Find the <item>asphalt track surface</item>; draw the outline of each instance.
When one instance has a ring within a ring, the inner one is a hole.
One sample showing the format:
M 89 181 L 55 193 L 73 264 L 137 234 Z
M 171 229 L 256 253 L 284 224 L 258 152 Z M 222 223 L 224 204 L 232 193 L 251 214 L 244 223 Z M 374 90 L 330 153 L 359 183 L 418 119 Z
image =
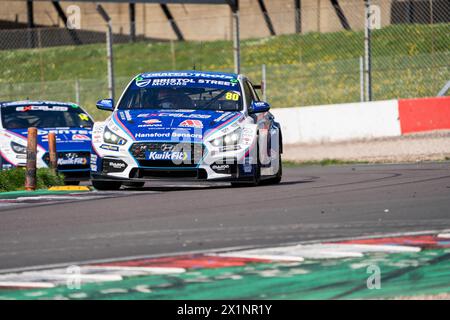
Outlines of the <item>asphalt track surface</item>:
M 301 241 L 320 240 L 402 232 L 450 229 L 450 162 L 440 163 L 397 165 L 372 165 L 318 166 L 285 168 L 281 185 L 250 188 L 211 187 L 169 187 L 165 184 L 147 184 L 142 192 L 122 191 L 118 197 L 42 204 L 29 204 L 17 207 L 0 207 L 0 270 L 28 267 L 34 266 L 146 255 L 168 255 L 176 253 L 235 247 L 276 245 Z

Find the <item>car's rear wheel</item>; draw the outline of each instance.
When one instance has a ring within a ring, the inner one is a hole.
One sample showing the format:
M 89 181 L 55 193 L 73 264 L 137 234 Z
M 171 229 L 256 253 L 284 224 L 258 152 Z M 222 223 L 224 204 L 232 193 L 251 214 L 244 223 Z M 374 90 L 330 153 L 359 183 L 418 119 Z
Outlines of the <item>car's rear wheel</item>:
M 92 183 L 93 187 L 98 190 L 117 190 L 121 188 L 122 182 L 112 181 L 97 181 L 93 180 Z

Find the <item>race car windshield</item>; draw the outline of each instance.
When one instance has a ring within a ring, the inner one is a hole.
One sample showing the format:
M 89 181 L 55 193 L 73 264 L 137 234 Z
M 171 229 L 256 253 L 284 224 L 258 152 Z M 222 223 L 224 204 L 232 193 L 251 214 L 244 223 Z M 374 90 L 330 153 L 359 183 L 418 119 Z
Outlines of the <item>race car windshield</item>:
M 1 108 L 2 122 L 4 129 L 25 129 L 30 127 L 45 128 L 68 127 L 75 127 L 90 128 L 93 126 L 93 122 L 87 114 L 83 112 L 83 110 L 78 107 L 64 106 L 54 106 L 40 105 L 36 106 L 32 105 L 25 105 L 21 106 L 9 106 Z
M 119 103 L 119 109 L 179 109 L 204 110 L 237 111 L 242 110 L 242 99 L 239 88 L 222 88 L 200 87 L 148 87 L 142 88 L 130 86 Z

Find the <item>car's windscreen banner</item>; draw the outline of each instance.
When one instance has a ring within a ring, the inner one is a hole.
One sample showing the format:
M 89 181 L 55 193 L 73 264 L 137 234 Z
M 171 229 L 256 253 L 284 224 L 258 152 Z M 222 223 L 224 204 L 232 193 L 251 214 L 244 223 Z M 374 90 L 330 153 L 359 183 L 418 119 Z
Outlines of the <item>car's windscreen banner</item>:
M 135 78 L 131 86 L 136 89 L 139 88 L 183 87 L 194 88 L 210 88 L 226 90 L 232 90 L 239 91 L 239 83 L 237 79 L 231 76 L 225 75 L 214 75 L 198 73 L 154 73 L 150 74 L 143 74 Z

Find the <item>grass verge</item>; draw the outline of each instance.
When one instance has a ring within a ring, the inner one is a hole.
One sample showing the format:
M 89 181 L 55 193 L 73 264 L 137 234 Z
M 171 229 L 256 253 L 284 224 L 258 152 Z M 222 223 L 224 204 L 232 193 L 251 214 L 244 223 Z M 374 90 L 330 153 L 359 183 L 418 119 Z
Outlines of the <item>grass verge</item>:
M 273 107 L 285 107 L 354 102 L 360 100 L 360 80 L 359 59 L 364 53 L 364 33 L 360 31 L 340 31 L 327 33 L 310 32 L 302 35 L 295 34 L 243 40 L 241 44 L 243 72 L 257 83 L 261 77 L 261 64 L 267 64 L 267 95 Z M 97 110 L 94 103 L 99 99 L 108 96 L 106 48 L 104 44 L 89 44 L 80 46 L 67 46 L 37 49 L 5 50 L 0 52 L 0 64 L 2 68 L 0 75 L 0 100 L 43 99 L 67 101 L 73 101 L 77 95 L 74 88 L 79 88 L 80 103 L 98 120 L 105 119 L 109 114 Z M 430 25 L 421 24 L 391 25 L 373 31 L 373 57 L 372 61 L 373 93 L 374 100 L 434 96 L 450 76 L 450 22 Z M 171 43 L 167 42 L 158 43 L 144 41 L 135 43 L 114 44 L 116 87 L 117 97 L 133 76 L 144 71 L 176 70 L 191 69 L 195 66 L 197 70 L 233 71 L 233 47 L 231 41 L 187 41 Z
M 90 44 L 79 46 L 67 46 L 38 49 L 26 49 L 1 51 L 0 55 L 3 71 L 0 75 L 0 83 L 14 83 L 40 81 L 56 81 L 74 79 L 106 79 L 107 62 L 105 44 Z M 242 66 L 261 68 L 261 64 L 274 65 L 284 65 L 322 63 L 359 58 L 363 53 L 364 31 L 340 31 L 329 33 L 310 32 L 302 35 L 294 34 L 255 39 L 242 40 Z M 190 69 L 195 65 L 198 70 L 233 70 L 233 48 L 232 41 L 210 41 L 206 42 L 190 41 L 177 42 L 172 45 L 168 42 L 159 43 L 144 41 L 135 43 L 114 44 L 116 76 L 128 78 L 140 72 L 157 70 Z M 374 59 L 381 56 L 402 57 L 409 57 L 448 52 L 450 40 L 450 23 L 429 25 L 416 24 L 404 25 L 391 25 L 373 32 L 373 49 Z M 404 69 L 411 65 L 411 61 L 396 61 L 396 67 L 403 63 Z M 325 74 L 331 72 L 326 64 L 321 71 Z M 348 71 L 344 64 L 339 71 L 343 72 Z M 315 74 L 319 70 L 313 70 Z
M 0 171 L 0 192 L 15 191 L 24 190 L 25 180 L 25 168 L 15 168 L 13 169 Z M 37 189 L 42 189 L 54 186 L 60 185 L 64 185 L 64 178 L 62 174 L 55 174 L 52 170 L 45 168 L 41 168 L 37 170 Z

